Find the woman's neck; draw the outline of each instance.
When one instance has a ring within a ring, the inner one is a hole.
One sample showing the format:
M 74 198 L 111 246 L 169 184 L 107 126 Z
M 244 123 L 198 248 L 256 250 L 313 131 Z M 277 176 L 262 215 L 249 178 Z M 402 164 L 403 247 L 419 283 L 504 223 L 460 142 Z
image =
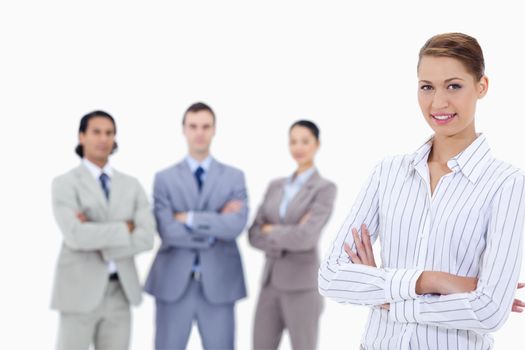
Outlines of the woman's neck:
M 294 178 L 295 177 L 306 171 L 310 169 L 314 166 L 314 163 L 312 162 L 307 162 L 309 163 L 301 164 L 300 164 L 294 174 Z
M 435 162 L 445 164 L 452 158 L 464 150 L 477 138 L 477 134 L 473 131 L 463 135 L 443 136 L 435 135 L 432 142 L 432 147 L 431 152 L 428 158 L 428 162 Z

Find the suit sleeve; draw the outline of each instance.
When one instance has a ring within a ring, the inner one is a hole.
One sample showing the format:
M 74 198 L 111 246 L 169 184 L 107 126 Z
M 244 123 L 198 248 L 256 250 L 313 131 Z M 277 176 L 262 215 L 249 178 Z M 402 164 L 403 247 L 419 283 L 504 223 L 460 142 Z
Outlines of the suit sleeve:
M 329 253 L 320 266 L 318 282 L 320 294 L 341 303 L 350 303 L 362 305 L 379 305 L 407 299 L 414 299 L 418 297 L 415 291 L 415 284 L 422 271 L 413 269 L 400 269 L 378 268 L 353 263 L 342 247 L 346 241 L 355 252 L 355 243 L 351 232 L 352 228 L 356 228 L 361 236 L 361 224 L 365 224 L 368 228 L 373 242 L 377 239 L 379 228 L 379 185 L 381 165 L 378 165 L 361 191 L 347 218 L 338 233 L 330 248 Z
M 291 251 L 307 251 L 316 247 L 323 227 L 324 227 L 331 215 L 336 194 L 336 187 L 333 183 L 328 183 L 319 189 L 314 198 L 313 203 L 308 212 L 310 216 L 306 222 L 293 225 L 275 225 L 272 231 L 268 236 L 268 239 L 270 247 Z
M 256 248 L 264 251 L 268 256 L 275 257 L 281 257 L 283 252 L 282 249 L 276 248 L 271 245 L 267 235 L 263 234 L 261 230 L 261 226 L 266 223 L 264 215 L 264 203 L 268 200 L 269 194 L 274 186 L 272 182 L 268 187 L 265 194 L 263 202 L 259 207 L 255 218 L 253 222 L 248 231 L 248 236 L 249 242 L 252 246 Z
M 243 172 L 237 171 L 233 177 L 232 181 L 233 185 L 231 195 L 226 201 L 237 200 L 242 201 L 243 204 L 241 210 L 235 213 L 222 214 L 218 212 L 204 211 L 200 212 L 194 211 L 193 218 L 192 231 L 197 234 L 212 236 L 218 239 L 225 240 L 235 240 L 242 232 L 246 226 L 248 214 L 247 193 Z
M 80 206 L 76 198 L 77 194 L 73 182 L 64 177 L 59 177 L 54 180 L 52 184 L 52 201 L 54 217 L 62 233 L 65 244 L 71 249 L 76 250 L 90 251 L 113 247 L 126 247 L 130 245 L 130 236 L 126 222 L 82 222 L 77 218 L 77 214 L 81 211 Z
M 430 295 L 413 300 L 399 301 L 391 304 L 389 317 L 397 322 L 427 324 L 446 328 L 472 330 L 482 334 L 496 331 L 504 324 L 510 313 L 519 276 L 522 257 L 522 239 L 525 214 L 525 177 L 521 175 L 506 184 L 495 198 L 490 217 L 486 241 L 487 246 L 483 256 L 483 261 L 476 290 L 469 293 L 460 293 L 440 296 Z
M 141 185 L 135 180 L 136 195 L 135 198 L 135 211 L 133 217 L 135 228 L 130 237 L 130 245 L 126 247 L 117 247 L 102 249 L 102 255 L 105 260 L 113 260 L 133 256 L 141 252 L 149 250 L 153 248 L 153 244 L 155 232 L 155 221 L 148 201 L 145 193 Z
M 210 247 L 209 238 L 203 235 L 193 233 L 183 224 L 174 219 L 171 201 L 175 199 L 170 198 L 165 181 L 161 174 L 157 174 L 154 181 L 154 212 L 157 225 L 157 230 L 160 236 L 163 246 L 169 246 L 185 248 L 200 249 L 206 249 Z

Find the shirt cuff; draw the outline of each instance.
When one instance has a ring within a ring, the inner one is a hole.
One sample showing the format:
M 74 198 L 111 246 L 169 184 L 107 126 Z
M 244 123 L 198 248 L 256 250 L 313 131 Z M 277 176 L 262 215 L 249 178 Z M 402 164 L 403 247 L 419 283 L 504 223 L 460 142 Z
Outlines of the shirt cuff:
M 192 229 L 193 227 L 193 223 L 194 215 L 193 211 L 190 211 L 188 212 L 187 213 L 185 225 L 189 228 Z
M 411 300 L 406 300 L 394 302 L 390 303 L 389 315 L 389 319 L 395 322 L 402 323 L 418 323 L 419 309 L 419 299 L 413 299 Z
M 396 269 L 392 270 L 387 270 L 386 280 L 385 297 L 389 302 L 393 302 L 414 299 L 418 298 L 416 291 L 416 282 L 423 271 L 415 269 Z

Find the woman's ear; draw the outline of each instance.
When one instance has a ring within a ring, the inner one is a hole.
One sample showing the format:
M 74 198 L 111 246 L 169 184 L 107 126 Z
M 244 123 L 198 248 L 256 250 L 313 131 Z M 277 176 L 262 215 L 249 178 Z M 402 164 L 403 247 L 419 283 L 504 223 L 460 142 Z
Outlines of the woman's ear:
M 487 93 L 488 92 L 489 82 L 488 78 L 485 74 L 484 76 L 482 76 L 478 83 L 478 92 L 479 90 L 478 99 L 479 99 L 483 98 Z

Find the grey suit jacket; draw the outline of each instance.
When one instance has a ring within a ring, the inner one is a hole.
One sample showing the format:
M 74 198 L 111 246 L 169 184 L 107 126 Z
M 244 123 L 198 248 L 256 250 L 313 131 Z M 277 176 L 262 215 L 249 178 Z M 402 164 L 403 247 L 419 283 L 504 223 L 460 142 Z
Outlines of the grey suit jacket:
M 141 288 L 133 257 L 138 253 L 152 248 L 155 231 L 155 224 L 149 203 L 141 186 L 137 180 L 115 170 L 111 182 L 111 188 L 109 202 L 105 197 L 100 185 L 83 165 L 82 165 L 56 178 L 52 184 L 52 198 L 54 215 L 63 236 L 63 242 L 56 269 L 51 307 L 64 312 L 88 312 L 96 308 L 102 300 L 108 281 L 108 261 L 113 260 L 116 265 L 120 280 L 126 295 L 131 304 L 138 304 L 141 300 Z M 128 232 L 125 220 L 133 220 L 136 226 L 132 234 Z M 77 217 L 78 211 L 84 213 L 89 221 L 83 224 Z
M 246 296 L 244 277 L 240 254 L 235 240 L 245 228 L 248 214 L 247 195 L 243 173 L 237 169 L 212 160 L 201 192 L 198 191 L 196 180 L 185 160 L 156 174 L 154 185 L 154 209 L 158 230 L 162 243 L 150 271 L 145 288 L 146 292 L 163 301 L 177 301 L 182 295 L 188 286 L 197 251 L 199 255 L 202 276 L 202 284 L 205 296 L 212 303 L 230 303 Z M 229 200 L 240 200 L 244 202 L 243 208 L 238 213 L 220 214 L 221 209 Z M 192 229 L 173 219 L 173 213 L 194 211 Z M 215 241 L 211 244 L 210 237 L 214 237 Z
M 263 203 L 259 207 L 255 220 L 249 230 L 249 240 L 252 246 L 262 250 L 266 253 L 266 261 L 262 281 L 264 285 L 270 282 L 278 289 L 290 291 L 317 289 L 317 284 L 319 261 L 317 246 L 322 229 L 327 222 L 331 214 L 336 193 L 336 185 L 320 176 L 317 170 L 301 188 L 289 204 L 285 216 L 282 221 L 279 214 L 279 208 L 284 192 L 284 186 L 286 179 L 282 178 L 271 182 L 266 192 Z M 268 235 L 264 235 L 261 230 L 262 224 L 270 224 L 275 225 L 273 231 Z M 309 212 L 310 216 L 306 223 L 299 224 L 300 220 Z

